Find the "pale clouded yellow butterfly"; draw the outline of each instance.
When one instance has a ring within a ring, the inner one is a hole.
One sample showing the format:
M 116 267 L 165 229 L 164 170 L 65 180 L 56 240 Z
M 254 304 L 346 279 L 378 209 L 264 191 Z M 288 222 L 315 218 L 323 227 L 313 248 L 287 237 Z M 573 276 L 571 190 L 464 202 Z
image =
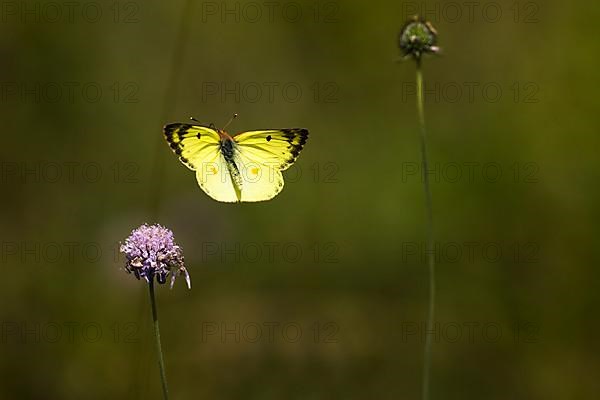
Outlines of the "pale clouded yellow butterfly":
M 164 135 L 171 148 L 179 157 L 182 163 L 195 172 L 197 181 L 202 190 L 215 200 L 223 202 L 254 202 L 272 199 L 282 190 L 284 183 L 282 172 L 294 163 L 308 138 L 308 130 L 296 128 L 288 129 L 269 129 L 249 131 L 231 136 L 224 130 L 229 123 L 222 129 L 216 129 L 212 126 L 203 126 L 193 119 L 197 124 L 187 123 L 174 123 L 164 126 Z

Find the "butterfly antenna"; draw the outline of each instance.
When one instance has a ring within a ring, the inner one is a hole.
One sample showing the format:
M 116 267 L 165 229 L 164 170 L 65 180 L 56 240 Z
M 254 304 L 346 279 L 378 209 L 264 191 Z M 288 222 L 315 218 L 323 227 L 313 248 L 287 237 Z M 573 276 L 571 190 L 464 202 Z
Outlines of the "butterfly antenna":
M 190 121 L 191 120 L 195 122 L 200 123 L 200 121 L 199 121 L 195 118 L 194 117 L 190 117 Z
M 237 118 L 238 114 L 236 113 L 234 113 L 232 117 L 230 119 L 225 125 L 222 129 L 223 130 L 224 130 L 232 123 L 235 118 Z

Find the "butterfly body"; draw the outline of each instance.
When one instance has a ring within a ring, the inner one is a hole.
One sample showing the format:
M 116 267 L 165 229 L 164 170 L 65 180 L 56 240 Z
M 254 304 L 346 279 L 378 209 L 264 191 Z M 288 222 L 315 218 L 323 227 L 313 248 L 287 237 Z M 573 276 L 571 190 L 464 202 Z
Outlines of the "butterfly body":
M 284 183 L 281 172 L 293 164 L 307 140 L 308 134 L 307 129 L 275 129 L 251 131 L 232 136 L 223 130 L 219 130 L 200 125 L 176 123 L 166 125 L 164 129 L 165 137 L 171 148 L 179 157 L 182 163 L 196 172 L 196 178 L 199 185 L 209 196 L 218 201 L 227 202 L 251 202 L 268 200 L 274 197 L 282 190 Z

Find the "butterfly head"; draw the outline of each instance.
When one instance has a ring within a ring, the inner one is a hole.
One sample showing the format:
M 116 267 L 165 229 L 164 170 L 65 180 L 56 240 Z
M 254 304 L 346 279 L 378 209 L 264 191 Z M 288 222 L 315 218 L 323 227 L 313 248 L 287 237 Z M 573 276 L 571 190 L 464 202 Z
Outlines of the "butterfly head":
M 224 126 L 222 129 L 220 129 L 216 128 L 214 124 L 212 122 L 209 126 L 210 129 L 212 129 L 217 132 L 221 140 L 221 142 L 232 141 L 233 141 L 233 137 L 226 132 L 225 130 L 232 122 L 235 118 L 237 118 L 238 114 L 236 112 Z M 191 119 L 196 121 L 198 121 L 193 118 Z
M 216 129 L 216 130 L 220 137 L 222 142 L 227 141 L 233 141 L 233 137 L 226 132 L 225 130 L 221 129 Z

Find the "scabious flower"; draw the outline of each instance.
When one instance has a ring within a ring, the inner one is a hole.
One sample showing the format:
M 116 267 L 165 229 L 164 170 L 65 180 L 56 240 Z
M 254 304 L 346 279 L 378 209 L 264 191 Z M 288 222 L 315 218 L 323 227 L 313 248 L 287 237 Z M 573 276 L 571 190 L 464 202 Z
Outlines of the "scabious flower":
M 151 225 L 143 224 L 138 229 L 133 230 L 131 234 L 120 247 L 120 252 L 124 253 L 127 259 L 125 267 L 127 271 L 134 274 L 137 279 L 144 278 L 147 282 L 151 282 L 155 276 L 158 283 L 162 284 L 166 283 L 167 277 L 171 276 L 170 286 L 172 289 L 176 276 L 184 274 L 188 288 L 191 288 L 191 281 L 188 272 L 184 266 L 184 259 L 181 248 L 174 242 L 173 233 L 168 229 L 160 225 Z
M 407 21 L 401 30 L 398 39 L 398 45 L 405 59 L 406 58 L 412 57 L 419 62 L 422 54 L 429 53 L 435 54 L 439 53 L 440 49 L 437 45 L 437 32 L 430 22 L 426 21 L 418 16 L 415 16 L 408 21 Z

